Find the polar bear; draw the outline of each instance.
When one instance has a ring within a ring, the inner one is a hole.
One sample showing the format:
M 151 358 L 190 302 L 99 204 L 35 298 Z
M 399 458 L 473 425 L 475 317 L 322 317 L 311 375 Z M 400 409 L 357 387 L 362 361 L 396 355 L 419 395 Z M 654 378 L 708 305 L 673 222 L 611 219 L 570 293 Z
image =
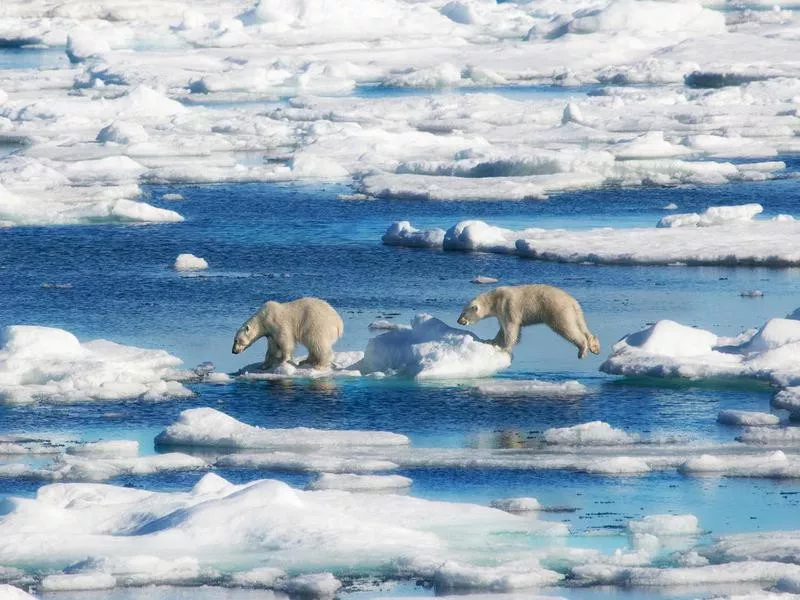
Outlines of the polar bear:
M 331 346 L 343 335 L 343 321 L 334 308 L 322 299 L 307 297 L 284 303 L 268 301 L 240 327 L 235 336 L 232 351 L 235 355 L 246 349 L 261 337 L 268 337 L 268 348 L 265 358 L 265 368 L 272 368 L 290 361 L 296 344 L 301 344 L 308 349 L 310 355 L 299 365 L 315 368 L 325 368 L 331 365 L 334 354 Z
M 574 344 L 579 349 L 578 358 L 584 358 L 588 350 L 598 355 L 600 351 L 599 341 L 588 329 L 582 310 L 577 300 L 563 290 L 549 285 L 535 284 L 536 285 L 503 286 L 477 296 L 467 304 L 456 322 L 462 325 L 473 324 L 486 317 L 495 316 L 499 321 L 501 328 L 492 343 L 510 352 L 520 339 L 520 327 L 534 324 L 545 323 L 555 332 Z

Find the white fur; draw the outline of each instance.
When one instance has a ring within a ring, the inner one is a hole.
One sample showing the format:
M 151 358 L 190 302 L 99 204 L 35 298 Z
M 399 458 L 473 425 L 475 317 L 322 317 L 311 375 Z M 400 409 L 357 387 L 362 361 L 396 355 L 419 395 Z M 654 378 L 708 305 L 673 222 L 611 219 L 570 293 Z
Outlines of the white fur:
M 296 344 L 301 344 L 309 350 L 309 357 L 300 364 L 318 368 L 324 368 L 329 366 L 333 358 L 332 345 L 343 335 L 343 322 L 337 311 L 322 299 L 308 297 L 285 303 L 268 301 L 249 319 L 238 330 L 235 337 L 232 352 L 237 355 L 262 337 L 268 337 L 268 348 L 265 358 L 265 367 L 272 368 L 290 361 Z
M 484 318 L 492 316 L 497 317 L 501 328 L 492 342 L 510 352 L 520 339 L 520 327 L 542 323 L 546 324 L 555 332 L 574 344 L 579 349 L 578 358 L 583 358 L 589 350 L 598 355 L 600 351 L 599 340 L 589 331 L 581 308 L 577 300 L 563 290 L 552 286 L 538 284 L 534 285 L 503 286 L 477 296 L 467 304 L 458 319 L 458 323 L 464 325 L 472 324 Z

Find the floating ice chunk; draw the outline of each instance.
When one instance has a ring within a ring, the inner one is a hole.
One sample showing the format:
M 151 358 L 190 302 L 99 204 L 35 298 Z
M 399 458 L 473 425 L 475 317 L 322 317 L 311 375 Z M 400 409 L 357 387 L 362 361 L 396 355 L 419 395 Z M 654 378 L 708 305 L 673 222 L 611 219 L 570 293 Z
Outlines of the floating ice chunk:
M 611 475 L 632 475 L 646 473 L 652 470 L 648 462 L 642 458 L 625 456 L 618 456 L 588 461 L 581 469 L 587 473 Z
M 746 298 L 757 298 L 762 297 L 764 296 L 764 292 L 760 290 L 751 290 L 747 291 L 740 292 L 740 296 Z
M 753 444 L 759 444 L 772 446 L 797 445 L 800 441 L 800 427 L 771 428 L 757 427 L 748 427 L 736 439 L 744 443 Z
M 71 63 L 79 63 L 91 58 L 98 57 L 111 51 L 109 44 L 94 31 L 86 27 L 81 26 L 75 28 L 70 31 L 67 37 L 66 48 L 66 53 Z
M 217 460 L 216 465 L 226 467 L 253 468 L 292 472 L 362 473 L 392 470 L 398 468 L 397 464 L 389 460 L 369 457 L 360 458 L 344 456 L 333 456 L 329 453 L 265 452 L 263 453 L 247 453 L 226 455 Z
M 561 382 L 550 382 L 538 380 L 490 380 L 471 386 L 470 391 L 476 395 L 510 397 L 536 397 L 559 398 L 571 398 L 583 396 L 589 393 L 588 388 L 579 382 L 573 380 Z
M 258 567 L 248 571 L 238 572 L 232 575 L 230 580 L 233 585 L 240 587 L 261 588 L 274 589 L 278 584 L 278 582 L 286 578 L 286 574 L 283 569 L 271 567 Z
M 638 534 L 650 534 L 659 537 L 663 536 L 684 535 L 696 535 L 700 533 L 699 522 L 696 516 L 690 514 L 676 515 L 658 514 L 660 515 L 649 515 L 639 520 L 632 520 L 628 522 L 627 527 L 630 532 Z
M 7 584 L 0 584 L 0 598 L 7 600 L 36 600 L 35 596 L 31 595 L 17 587 Z
M 334 489 L 357 492 L 375 492 L 404 490 L 410 487 L 413 483 L 410 478 L 398 475 L 363 475 L 343 473 L 344 474 L 321 473 L 307 485 L 306 490 L 317 490 Z
M 94 457 L 112 457 L 110 458 L 138 456 L 139 452 L 139 443 L 135 440 L 106 440 L 108 441 L 89 442 L 67 447 L 66 453 L 76 455 L 90 455 Z
M 783 577 L 800 575 L 800 566 L 796 565 L 756 560 L 745 560 L 740 562 L 692 567 L 666 568 L 644 567 L 617 567 L 606 565 L 582 565 L 572 569 L 572 575 L 583 584 L 608 585 L 618 585 L 627 587 L 648 586 L 696 586 L 713 584 L 754 583 L 771 584 Z
M 387 372 L 419 379 L 450 379 L 486 377 L 508 367 L 511 361 L 510 355 L 497 347 L 481 341 L 471 332 L 450 327 L 440 320 L 428 315 L 420 314 L 413 319 L 410 330 L 400 330 L 390 331 L 371 339 L 367 346 L 363 360 L 359 366 L 362 373 Z
M 383 243 L 389 245 L 398 245 L 408 247 L 441 248 L 445 235 L 445 231 L 441 229 L 419 230 L 413 227 L 409 221 L 397 221 L 390 226 L 382 237 Z
M 709 207 L 702 213 L 675 214 L 664 217 L 658 222 L 658 227 L 707 227 L 723 225 L 733 222 L 745 222 L 752 221 L 755 216 L 763 211 L 763 207 L 759 204 L 754 203 L 742 205 Z
M 204 270 L 209 268 L 208 262 L 202 258 L 190 253 L 182 253 L 176 257 L 173 267 L 177 271 L 191 271 Z
M 676 210 L 678 209 L 678 205 L 673 202 L 671 202 L 662 207 L 662 210 Z
M 474 277 L 471 281 L 471 283 L 478 284 L 491 284 L 496 283 L 499 281 L 497 278 L 479 275 Z
M 633 444 L 641 440 L 637 434 L 629 434 L 619 429 L 614 428 L 607 423 L 600 421 L 594 421 L 569 427 L 547 429 L 543 435 L 545 441 L 550 444 L 576 446 L 601 446 Z
M 181 411 L 178 421 L 160 433 L 156 438 L 156 444 L 162 446 L 193 446 L 227 448 L 313 447 L 326 448 L 357 446 L 396 446 L 409 444 L 408 438 L 404 435 L 388 432 L 372 431 L 325 430 L 300 427 L 289 429 L 269 429 L 248 425 L 214 409 L 205 407 Z
M 184 200 L 184 198 L 181 194 L 177 193 L 166 193 L 161 196 L 161 200 L 166 201 L 177 201 Z
M 750 411 L 734 410 L 723 410 L 718 413 L 717 421 L 722 424 L 742 426 L 771 426 L 780 424 L 780 418 L 776 415 L 768 413 Z
M 115 121 L 100 130 L 96 137 L 96 141 L 102 143 L 112 142 L 123 145 L 127 145 L 147 142 L 149 137 L 143 126 L 135 122 Z
M 442 246 L 446 249 L 451 250 L 499 252 L 513 252 L 515 248 L 515 241 L 520 233 L 514 231 L 489 225 L 483 221 L 473 220 L 459 222 L 445 233 Z
M 721 456 L 704 454 L 698 457 L 691 458 L 679 467 L 679 471 L 688 474 L 706 474 L 721 475 L 729 477 L 758 477 L 781 478 L 793 478 L 800 477 L 800 462 L 794 454 L 791 459 L 782 450 L 766 454 Z
M 519 497 L 517 498 L 510 498 L 494 500 L 490 503 L 491 507 L 511 513 L 520 513 L 540 511 L 544 508 L 536 498 L 526 497 Z
M 359 364 L 365 353 L 358 351 L 349 351 L 347 352 L 335 352 L 332 363 L 329 367 L 320 369 L 306 366 L 298 366 L 305 358 L 297 358 L 298 364 L 287 362 L 272 368 L 267 369 L 263 363 L 254 363 L 244 367 L 234 374 L 238 378 L 246 380 L 271 380 L 294 379 L 316 379 L 334 377 L 360 377 Z
M 18 325 L 5 327 L 0 355 L 0 399 L 15 403 L 25 403 L 40 400 L 56 402 L 76 402 L 133 398 L 158 399 L 190 396 L 191 392 L 180 383 L 172 379 L 181 360 L 162 350 L 149 350 L 117 344 L 106 340 L 98 340 L 82 343 L 68 331 L 54 328 Z
M 181 222 L 185 219 L 175 211 L 155 207 L 148 204 L 124 199 L 120 199 L 115 202 L 109 207 L 107 215 L 109 220 L 157 223 Z
M 737 564 L 743 564 L 738 561 L 774 561 L 797 564 L 800 559 L 800 531 L 796 530 L 776 531 L 728 535 L 720 537 L 715 543 L 699 550 L 700 554 L 706 557 L 713 562 L 721 562 Z
M 385 319 L 379 319 L 372 322 L 368 325 L 368 330 L 387 330 L 410 329 L 412 328 L 408 325 L 396 323 Z
M 43 579 L 41 585 L 42 591 L 49 592 L 102 590 L 111 589 L 116 587 L 116 580 L 113 576 L 103 573 L 88 573 L 86 574 L 71 574 L 49 575 Z
M 463 564 L 453 561 L 448 561 L 443 564 L 435 571 L 434 580 L 437 591 L 478 590 L 497 592 L 509 592 L 517 590 L 535 588 L 555 584 L 565 577 L 559 573 L 542 567 L 536 560 L 515 562 L 496 567 L 485 567 Z
M 788 410 L 791 414 L 792 418 L 796 418 L 800 413 L 800 387 L 788 387 L 781 390 L 773 397 L 771 403 L 774 408 Z

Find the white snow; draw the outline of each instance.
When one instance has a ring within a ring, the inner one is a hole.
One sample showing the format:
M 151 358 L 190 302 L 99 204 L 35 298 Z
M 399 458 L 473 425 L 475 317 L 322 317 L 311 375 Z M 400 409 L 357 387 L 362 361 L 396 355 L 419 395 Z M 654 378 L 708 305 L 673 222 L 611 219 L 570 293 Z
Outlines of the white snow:
M 37 326 L 13 325 L 5 328 L 0 349 L 0 399 L 12 403 L 28 403 L 36 401 L 67 402 L 103 401 L 136 398 L 152 400 L 190 396 L 191 392 L 174 379 L 180 360 L 162 350 L 150 350 L 127 346 L 101 339 L 82 343 L 66 330 Z
M 291 448 L 295 447 L 330 448 L 356 446 L 389 446 L 406 445 L 410 442 L 406 436 L 390 432 L 374 431 L 325 430 L 300 427 L 289 429 L 268 429 L 243 423 L 226 414 L 210 407 L 183 410 L 177 422 L 169 426 L 156 437 L 156 444 L 163 446 L 193 446 L 223 448 Z
M 378 471 L 386 471 L 398 468 L 397 464 L 389 460 L 375 457 L 334 456 L 329 453 L 276 451 L 275 452 L 239 453 L 222 456 L 216 461 L 216 465 L 228 467 L 254 468 L 292 472 L 360 473 L 366 473 Z
M 471 393 L 482 396 L 499 397 L 572 398 L 584 396 L 589 393 L 588 388 L 579 382 L 574 380 L 559 382 L 551 382 L 539 380 L 508 380 L 496 379 L 477 383 L 470 388 Z
M 406 490 L 413 484 L 410 478 L 398 475 L 370 475 L 321 473 L 307 485 L 306 489 L 315 490 L 336 489 L 357 492 L 372 492 Z
M 31 595 L 19 588 L 8 584 L 0 584 L 0 596 L 5 600 L 35 600 L 35 597 Z
M 111 589 L 116 586 L 116 580 L 113 576 L 102 573 L 96 573 L 92 574 L 67 574 L 49 575 L 43 579 L 41 585 L 42 591 L 49 592 L 78 591 L 100 590 Z
M 181 253 L 176 258 L 173 267 L 177 271 L 191 271 L 204 270 L 209 268 L 208 262 L 202 258 L 190 253 Z
M 675 214 L 663 217 L 658 223 L 657 227 L 709 227 L 722 225 L 733 222 L 749 222 L 757 215 L 764 211 L 760 204 L 753 203 L 744 205 L 711 207 L 702 213 Z
M 422 231 L 415 228 L 411 225 L 409 221 L 398 221 L 391 225 L 382 238 L 383 243 L 389 245 L 396 245 L 410 247 L 433 248 L 441 247 L 445 234 L 444 230 L 436 229 Z
M 491 284 L 496 283 L 499 281 L 497 278 L 479 275 L 474 277 L 471 281 L 471 283 L 480 284 L 482 285 L 487 284 Z
M 510 355 L 497 347 L 482 341 L 469 331 L 450 327 L 440 320 L 429 315 L 419 314 L 412 321 L 410 330 L 401 329 L 389 331 L 371 339 L 367 346 L 363 360 L 359 366 L 362 373 L 382 372 L 420 379 L 453 379 L 486 377 L 508 367 L 512 361 Z

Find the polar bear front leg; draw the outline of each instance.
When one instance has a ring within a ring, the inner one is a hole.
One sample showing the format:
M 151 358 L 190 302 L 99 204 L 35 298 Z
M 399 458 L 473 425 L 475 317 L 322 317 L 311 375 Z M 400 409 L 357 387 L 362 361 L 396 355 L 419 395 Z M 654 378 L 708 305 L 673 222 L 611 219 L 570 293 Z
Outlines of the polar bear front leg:
M 518 343 L 520 336 L 521 323 L 513 321 L 503 324 L 501 331 L 503 335 L 503 343 L 499 346 L 510 353 L 515 345 Z
M 276 367 L 284 362 L 282 353 L 278 345 L 272 337 L 267 337 L 268 347 L 264 362 L 266 369 L 271 369 Z

